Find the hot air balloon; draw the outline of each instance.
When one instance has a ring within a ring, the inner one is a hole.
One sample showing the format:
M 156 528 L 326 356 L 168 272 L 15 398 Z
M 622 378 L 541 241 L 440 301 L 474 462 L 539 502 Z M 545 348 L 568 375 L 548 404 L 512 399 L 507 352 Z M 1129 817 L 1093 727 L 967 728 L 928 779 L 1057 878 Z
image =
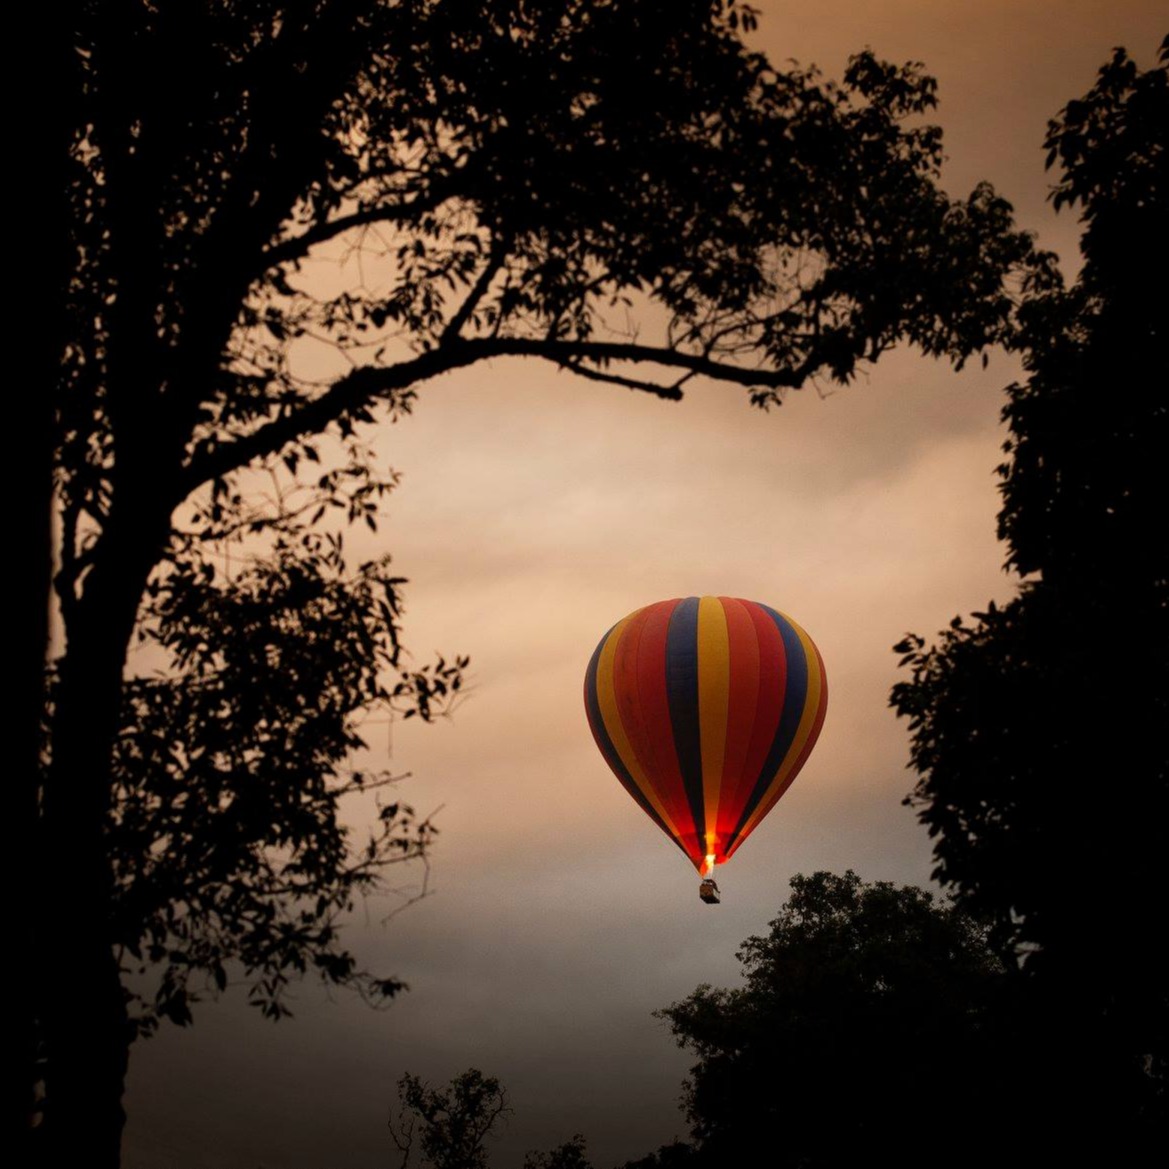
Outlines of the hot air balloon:
M 811 639 L 791 618 L 763 604 L 734 598 L 705 596 L 661 601 L 637 610 L 618 622 L 601 640 L 589 664 L 585 681 L 585 703 L 590 729 L 605 760 L 632 798 L 690 859 L 703 879 L 700 894 L 705 901 L 718 903 L 713 868 L 729 859 L 793 782 L 815 745 L 825 717 L 827 689 L 823 660 Z

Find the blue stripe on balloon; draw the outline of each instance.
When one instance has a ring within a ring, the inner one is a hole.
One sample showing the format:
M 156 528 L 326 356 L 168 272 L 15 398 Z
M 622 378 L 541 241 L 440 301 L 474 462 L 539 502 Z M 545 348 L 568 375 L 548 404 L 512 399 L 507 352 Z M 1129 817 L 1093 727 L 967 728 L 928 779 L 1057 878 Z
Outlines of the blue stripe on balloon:
M 666 648 L 666 687 L 674 745 L 685 792 L 694 822 L 701 834 L 704 830 L 705 818 L 699 713 L 698 661 L 698 625 L 699 597 L 689 597 L 679 602 L 671 615 L 667 631 Z
M 762 800 L 792 747 L 807 702 L 808 666 L 803 645 L 796 631 L 779 613 L 765 605 L 759 605 L 777 625 L 783 643 L 786 666 L 786 682 L 780 719 L 769 751 L 736 827 L 733 839 L 736 841 L 747 821 Z

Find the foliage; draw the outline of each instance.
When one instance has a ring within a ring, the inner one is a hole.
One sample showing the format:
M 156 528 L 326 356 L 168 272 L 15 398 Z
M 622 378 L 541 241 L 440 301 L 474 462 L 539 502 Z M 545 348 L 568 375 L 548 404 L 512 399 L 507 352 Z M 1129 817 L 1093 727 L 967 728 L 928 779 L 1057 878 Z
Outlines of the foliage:
M 1029 576 L 1014 601 L 954 623 L 933 647 L 914 634 L 896 647 L 912 675 L 893 689 L 892 704 L 909 722 L 917 784 L 909 799 L 935 839 L 936 876 L 991 922 L 998 947 L 1036 977 L 1034 1015 L 1044 1014 L 1048 1042 L 1063 1052 L 1069 1090 L 1105 1125 L 1131 1132 L 1136 1119 L 1163 1112 L 1169 1012 L 1165 958 L 1148 927 L 1163 911 L 1169 806 L 1169 767 L 1164 730 L 1169 718 L 1169 558 L 1166 554 L 1160 467 L 1169 440 L 1164 302 L 1148 279 L 1169 264 L 1169 40 L 1156 67 L 1143 73 L 1118 49 L 1084 99 L 1069 103 L 1047 131 L 1048 162 L 1064 169 L 1054 191 L 1055 205 L 1081 207 L 1083 267 L 1074 287 L 1034 286 L 1020 308 L 1026 381 L 1008 388 L 1004 418 L 1009 427 L 999 524 L 1010 566 Z M 1085 942 L 1088 924 L 1123 942 L 1119 947 Z
M 222 991 L 230 959 L 243 965 L 252 1001 L 272 1018 L 289 1013 L 281 997 L 290 974 L 312 969 L 328 982 L 351 984 L 373 997 L 394 995 L 402 983 L 358 972 L 353 956 L 338 946 L 337 924 L 359 893 L 373 888 L 386 864 L 422 857 L 436 829 L 399 801 L 380 802 L 375 830 L 355 849 L 340 811 L 345 798 L 386 788 L 393 776 L 344 770 L 344 764 L 366 745 L 357 722 L 398 713 L 432 719 L 460 694 L 465 659 L 406 669 L 398 637 L 399 579 L 390 575 L 387 560 L 368 563 L 346 576 L 341 537 L 307 533 L 295 545 L 281 538 L 270 554 L 225 578 L 204 561 L 180 560 L 149 589 L 139 639 L 166 650 L 173 668 L 126 681 L 122 723 L 113 758 L 115 798 L 108 836 L 115 879 L 112 935 L 129 960 L 160 969 L 154 1000 L 136 1025 L 149 1030 L 158 1017 L 190 1022 L 191 978 L 201 971 Z
M 1169 370 L 1164 334 L 1164 305 L 1148 278 L 1169 262 L 1169 50 L 1162 46 L 1161 65 L 1142 73 L 1121 49 L 1101 70 L 1095 87 L 1048 125 L 1048 165 L 1058 162 L 1064 172 L 1052 192 L 1054 206 L 1081 208 L 1083 267 L 1073 288 L 1046 287 L 1026 298 L 1020 308 L 1026 382 L 1009 387 L 1004 419 L 1009 425 L 1008 460 L 1001 466 L 1003 505 L 998 524 L 1013 567 L 1063 588 L 1081 586 L 1084 575 L 1098 572 L 1106 589 L 1114 578 L 1123 591 L 1141 595 L 1141 608 L 1166 600 L 1165 546 L 1149 536 L 1159 528 L 1157 455 L 1166 436 L 1166 386 Z M 1107 409 L 1101 409 L 1100 393 L 1107 393 Z
M 748 938 L 738 953 L 745 985 L 728 990 L 701 985 L 687 998 L 657 1013 L 669 1023 L 678 1043 L 696 1054 L 685 1102 L 701 1164 L 757 1160 L 761 1153 L 780 1166 L 850 1165 L 876 1147 L 898 1148 L 898 1160 L 906 1164 L 966 1163 L 980 1143 L 968 1125 L 993 1095 L 988 1072 L 995 1047 L 993 1011 L 1006 971 L 989 949 L 984 929 L 952 905 L 936 902 L 927 891 L 886 882 L 864 883 L 851 870 L 842 876 L 826 872 L 792 878 L 790 897 L 766 935 Z M 952 1149 L 952 1132 L 963 1125 L 967 1149 Z
M 133 370 L 146 420 L 167 420 L 162 467 L 177 473 L 178 498 L 252 461 L 284 451 L 294 471 L 303 441 L 329 424 L 349 434 L 380 401 L 407 410 L 417 381 L 495 355 L 536 355 L 582 374 L 671 395 L 696 373 L 724 376 L 750 387 L 761 405 L 817 374 L 842 379 L 902 338 L 957 359 L 1011 333 L 1012 299 L 1003 277 L 1033 259 L 1029 238 L 1012 230 L 1009 207 L 985 186 L 956 203 L 937 190 L 941 131 L 917 118 L 934 104 L 934 82 L 916 66 L 898 68 L 861 53 L 836 85 L 809 68 L 780 73 L 738 41 L 735 4 L 625 0 L 603 4 L 411 3 L 311 6 L 296 16 L 257 2 L 218 5 L 196 20 L 185 7 L 82 25 L 83 112 L 74 153 L 77 268 L 71 307 L 78 327 L 67 366 L 61 487 L 73 514 L 102 525 L 116 422 L 110 411 L 125 315 L 139 309 L 162 322 Z M 306 262 L 342 241 L 362 275 L 357 289 L 309 277 Z M 648 296 L 664 306 L 670 321 L 658 345 L 639 342 L 626 311 Z M 610 368 L 618 362 L 664 364 L 670 377 L 650 383 Z M 211 274 L 204 264 L 230 243 L 234 261 Z M 187 369 L 171 368 L 180 352 L 200 359 Z
M 496 357 L 536 358 L 580 376 L 674 399 L 698 375 L 744 387 L 761 407 L 816 378 L 844 381 L 898 341 L 959 362 L 982 346 L 1013 339 L 1018 282 L 1046 265 L 988 186 L 954 201 L 938 189 L 941 133 L 925 122 L 935 87 L 918 65 L 893 66 L 861 53 L 838 84 L 803 66 L 780 72 L 740 40 L 753 15 L 735 0 L 399 1 L 105 5 L 86 0 L 61 19 L 58 102 L 69 145 L 60 232 L 73 263 L 61 291 L 64 348 L 54 405 L 54 482 L 60 534 L 55 583 L 66 648 L 56 667 L 39 800 L 22 805 L 44 904 L 75 906 L 69 939 L 45 920 L 28 992 L 48 1066 L 46 1128 L 64 1142 L 57 1159 L 115 1166 L 128 1029 L 116 950 L 164 963 L 158 1012 L 185 1021 L 193 972 L 218 980 L 232 956 L 258 976 L 258 1001 L 275 1014 L 286 974 L 317 966 L 328 978 L 352 974 L 331 922 L 370 870 L 338 845 L 336 769 L 361 708 L 386 699 L 353 656 L 364 644 L 395 645 L 394 617 L 368 605 L 392 577 L 324 558 L 304 538 L 313 522 L 376 524 L 377 501 L 394 479 L 373 464 L 359 431 L 408 413 L 421 382 Z M 236 652 L 224 643 L 268 586 L 319 598 L 319 610 L 258 621 Z M 398 700 L 423 716 L 441 708 L 462 667 L 407 671 Z M 275 635 L 324 696 L 317 710 L 262 667 Z M 169 658 L 170 681 L 123 677 L 136 629 Z M 256 536 L 265 567 L 221 566 L 208 549 Z M 408 825 L 391 820 L 374 859 L 411 855 Z M 339 648 L 311 667 L 299 655 L 323 644 L 325 619 L 338 621 Z M 91 988 L 86 1013 L 69 1010 L 78 981 Z M 315 745 L 293 762 L 284 751 L 309 740 Z
M 954 359 L 1009 333 L 1012 306 L 1003 276 L 1032 258 L 1030 240 L 1011 229 L 1009 208 L 985 186 L 956 204 L 935 188 L 941 133 L 914 120 L 934 104 L 934 82 L 916 66 L 897 68 L 861 53 L 838 86 L 808 68 L 779 73 L 737 39 L 742 11 L 733 4 L 674 6 L 626 3 L 554 5 L 422 3 L 312 7 L 297 16 L 258 2 L 123 12 L 114 24 L 85 8 L 78 28 L 81 84 L 72 190 L 77 267 L 69 292 L 72 334 L 59 410 L 58 489 L 63 519 L 58 593 L 67 630 L 94 619 L 81 603 L 94 564 L 140 464 L 163 517 L 177 507 L 183 523 L 166 542 L 141 549 L 154 574 L 137 619 L 142 637 L 168 602 L 163 640 L 206 638 L 205 659 L 222 653 L 214 607 L 250 583 L 213 570 L 206 546 L 258 535 L 283 538 L 271 574 L 289 574 L 308 525 L 333 516 L 375 527 L 377 502 L 395 480 L 378 474 L 355 433 L 381 401 L 394 419 L 410 409 L 417 380 L 499 354 L 537 355 L 582 374 L 672 396 L 697 372 L 745 383 L 761 406 L 818 373 L 842 380 L 903 336 Z M 173 683 L 137 681 L 122 703 L 124 725 L 157 742 L 133 747 L 144 770 L 166 757 L 157 782 L 192 789 L 190 812 L 218 800 L 222 778 L 187 761 L 215 757 L 227 744 L 192 742 L 193 732 L 239 734 L 289 715 L 278 692 L 261 719 L 207 720 L 191 698 L 204 684 L 196 657 L 172 653 Z M 175 837 L 155 795 L 113 798 L 112 847 L 123 856 Z M 326 718 L 275 734 L 321 737 L 294 779 L 318 785 L 341 757 Z M 307 264 L 340 240 L 363 267 L 358 289 L 307 276 Z M 616 322 L 648 295 L 670 314 L 662 344 L 645 345 Z M 135 954 L 146 931 L 165 944 L 140 897 L 119 895 L 118 942 Z M 312 849 L 315 831 L 336 837 L 327 817 L 271 825 L 272 838 Z M 188 906 L 213 894 L 153 880 L 177 899 L 164 916 L 198 930 Z M 329 425 L 344 442 L 347 461 L 326 471 L 314 433 Z M 625 361 L 674 368 L 665 382 L 649 383 L 613 367 Z M 423 717 L 431 697 L 418 672 L 408 682 Z M 239 850 L 214 865 L 243 881 Z M 217 981 L 223 946 L 203 940 Z M 139 774 L 110 789 L 124 794 L 147 783 Z M 257 496 L 258 467 L 271 479 L 266 502 Z M 186 1019 L 181 996 L 171 996 L 170 1018 Z M 198 865 L 175 865 L 194 880 Z

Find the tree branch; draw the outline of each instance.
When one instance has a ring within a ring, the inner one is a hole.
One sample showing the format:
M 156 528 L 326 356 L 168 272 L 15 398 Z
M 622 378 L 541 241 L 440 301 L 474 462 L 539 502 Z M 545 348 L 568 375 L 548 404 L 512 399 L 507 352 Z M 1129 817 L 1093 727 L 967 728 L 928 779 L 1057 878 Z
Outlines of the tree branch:
M 681 401 L 683 394 L 677 384 L 665 386 L 649 381 L 631 378 L 593 368 L 577 363 L 571 363 L 563 367 L 573 374 L 587 379 L 650 393 L 664 400 Z
M 408 203 L 370 207 L 336 219 L 315 224 L 301 234 L 272 245 L 264 250 L 262 256 L 265 266 L 269 268 L 304 258 L 313 246 L 333 239 L 351 229 L 386 222 L 400 222 L 413 219 L 438 207 L 453 196 L 453 190 L 440 187 L 426 196 L 418 196 Z
M 204 483 L 228 475 L 254 460 L 277 452 L 285 445 L 301 436 L 319 431 L 346 412 L 385 398 L 410 385 L 477 360 L 477 355 L 453 354 L 435 350 L 387 368 L 360 368 L 342 377 L 321 396 L 306 402 L 294 411 L 280 416 L 251 433 L 195 453 L 187 462 L 178 475 L 178 489 L 181 499 Z
M 440 344 L 448 344 L 457 341 L 462 328 L 478 305 L 505 260 L 509 243 L 501 238 L 496 238 L 489 250 L 486 265 L 465 299 L 447 324 L 440 339 Z
M 274 453 L 303 435 L 319 432 L 341 415 L 369 405 L 421 381 L 495 357 L 520 356 L 541 358 L 582 376 L 611 381 L 668 398 L 681 397 L 677 386 L 663 386 L 581 366 L 582 361 L 604 364 L 615 361 L 657 365 L 748 387 L 793 388 L 802 385 L 819 363 L 814 354 L 795 368 L 750 369 L 714 360 L 704 355 L 632 343 L 552 341 L 541 339 L 499 337 L 449 341 L 445 346 L 390 367 L 364 367 L 342 377 L 320 397 L 244 436 L 193 455 L 177 479 L 183 497 L 207 481 L 225 476 L 257 459 Z

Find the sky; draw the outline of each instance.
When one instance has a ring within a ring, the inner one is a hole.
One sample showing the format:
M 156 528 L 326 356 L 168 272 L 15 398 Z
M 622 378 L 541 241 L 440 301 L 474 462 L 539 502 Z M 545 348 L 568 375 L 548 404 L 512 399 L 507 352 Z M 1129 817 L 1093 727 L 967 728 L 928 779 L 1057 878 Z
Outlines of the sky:
M 471 655 L 472 693 L 449 720 L 373 725 L 366 765 L 410 773 L 397 794 L 440 828 L 423 899 L 384 920 L 422 887 L 423 871 L 403 866 L 389 873 L 390 891 L 358 907 L 346 937 L 363 962 L 411 985 L 385 1012 L 307 984 L 295 992 L 293 1020 L 273 1026 L 248 1009 L 239 990 L 197 1010 L 193 1029 L 168 1028 L 132 1053 L 124 1163 L 127 1169 L 369 1169 L 396 1161 L 384 1122 L 404 1070 L 441 1084 L 471 1065 L 504 1081 L 513 1113 L 491 1151 L 496 1169 L 583 1132 L 594 1166 L 605 1169 L 687 1133 L 677 1100 L 690 1061 L 653 1014 L 703 984 L 734 985 L 738 943 L 768 929 L 795 873 L 853 868 L 865 879 L 928 884 L 931 842 L 901 801 L 911 786 L 906 729 L 887 706 L 898 673 L 891 647 L 908 629 L 928 634 L 1013 592 L 994 533 L 1003 389 L 1020 371 L 1004 354 L 963 372 L 901 350 L 846 388 L 806 388 L 766 415 L 750 407 L 740 388 L 694 384 L 680 405 L 574 379 L 534 364 L 502 361 L 424 385 L 413 417 L 377 436 L 379 455 L 403 475 L 377 536 L 364 537 L 357 554 L 391 552 L 407 585 L 405 640 L 423 662 L 436 651 Z M 761 601 L 791 614 L 820 646 L 831 692 L 825 727 L 810 760 L 781 802 L 719 875 L 724 903 L 712 908 L 697 900 L 695 871 L 624 793 L 592 744 L 580 698 L 585 667 L 596 643 L 618 618 L 657 599 L 715 593 Z M 1078 228 L 1073 215 L 1052 216 L 1041 144 L 1047 119 L 1087 89 L 1114 46 L 1123 45 L 1147 68 L 1166 29 L 1163 5 L 1143 0 L 764 0 L 755 44 L 779 64 L 791 57 L 839 77 L 849 54 L 867 46 L 892 61 L 921 60 L 936 77 L 948 158 L 942 184 L 955 196 L 987 178 L 1015 205 L 1018 219 L 1074 271 Z

